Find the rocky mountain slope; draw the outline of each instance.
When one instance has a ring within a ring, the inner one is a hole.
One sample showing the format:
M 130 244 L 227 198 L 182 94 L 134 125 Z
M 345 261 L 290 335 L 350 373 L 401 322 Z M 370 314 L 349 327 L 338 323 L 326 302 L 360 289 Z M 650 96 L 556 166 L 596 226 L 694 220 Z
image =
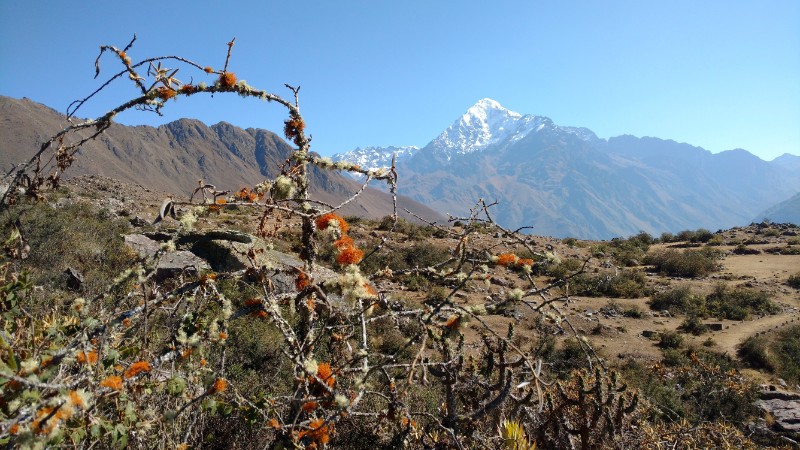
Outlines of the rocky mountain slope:
M 236 190 L 279 175 L 281 164 L 291 155 L 292 149 L 281 137 L 267 130 L 249 128 L 245 130 L 224 122 L 209 126 L 194 119 L 181 119 L 158 127 L 113 125 L 105 134 L 83 146 L 74 165 L 67 171 L 67 176 L 90 174 L 101 175 L 142 185 L 149 189 L 188 195 L 197 187 L 198 179 L 216 185 L 219 189 Z M 5 173 L 15 165 L 27 161 L 45 140 L 67 125 L 63 115 L 45 106 L 26 99 L 19 100 L 0 96 L 0 169 Z M 313 198 L 336 205 L 348 198 L 361 187 L 338 173 L 314 169 L 311 175 L 311 190 Z M 355 202 L 346 206 L 342 213 L 370 217 L 381 217 L 391 212 L 391 200 L 385 193 L 368 188 Z M 406 198 L 400 198 L 400 205 L 434 220 L 442 219 L 438 213 Z
M 758 215 L 754 219 L 754 221 L 760 221 L 764 219 L 768 219 L 774 222 L 785 222 L 797 224 L 800 224 L 800 192 L 798 194 L 774 206 L 769 208 Z
M 768 163 L 741 149 L 714 154 L 701 148 L 658 138 L 625 136 L 600 139 L 589 129 L 559 126 L 547 117 L 521 114 L 506 109 L 493 100 L 483 99 L 470 108 L 447 129 L 423 148 L 399 160 L 402 193 L 444 212 L 463 216 L 478 198 L 499 202 L 494 212 L 496 220 L 509 227 L 534 226 L 534 234 L 602 239 L 644 231 L 655 234 L 701 227 L 716 229 L 749 223 L 753 216 L 764 208 L 789 198 L 800 190 L 800 171 L 796 170 L 798 157 L 789 154 Z

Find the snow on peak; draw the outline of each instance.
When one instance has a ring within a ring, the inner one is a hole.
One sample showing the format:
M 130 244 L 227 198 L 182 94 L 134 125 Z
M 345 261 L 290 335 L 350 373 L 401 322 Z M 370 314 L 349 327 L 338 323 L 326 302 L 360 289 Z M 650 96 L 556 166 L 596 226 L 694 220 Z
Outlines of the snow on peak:
M 433 141 L 433 145 L 449 160 L 453 154 L 463 154 L 473 152 L 501 142 L 517 133 L 524 118 L 533 116 L 525 116 L 505 108 L 496 101 L 485 97 L 472 106 L 446 130 Z
M 397 146 L 381 147 L 367 146 L 369 147 L 359 148 L 346 152 L 332 155 L 333 161 L 345 161 L 356 164 L 365 169 L 374 169 L 391 166 L 393 156 L 398 161 L 409 158 L 415 154 L 419 148 L 415 146 Z M 361 178 L 359 174 L 346 173 L 353 178 Z

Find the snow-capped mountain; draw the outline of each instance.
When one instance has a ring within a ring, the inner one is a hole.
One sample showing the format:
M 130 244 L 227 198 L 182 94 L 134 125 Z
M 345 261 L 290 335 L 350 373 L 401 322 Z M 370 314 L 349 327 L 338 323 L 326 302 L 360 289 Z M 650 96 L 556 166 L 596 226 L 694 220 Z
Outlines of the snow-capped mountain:
M 791 155 L 769 163 L 739 149 L 715 154 L 701 148 L 656 138 L 625 136 L 602 139 L 587 128 L 560 126 L 545 116 L 525 115 L 507 109 L 492 99 L 481 99 L 422 149 L 400 152 L 398 147 L 357 149 L 337 158 L 352 160 L 365 167 L 388 166 L 393 153 L 397 153 L 397 170 L 401 180 L 399 192 L 439 211 L 464 217 L 479 198 L 498 203 L 491 214 L 499 223 L 510 228 L 533 226 L 537 234 L 601 239 L 634 234 L 641 230 L 654 234 L 701 227 L 715 229 L 745 224 L 766 205 L 775 204 L 797 193 L 800 188 L 800 177 L 791 168 L 795 162 Z
M 419 147 L 413 146 L 399 146 L 380 147 L 368 146 L 370 147 L 359 148 L 346 152 L 334 154 L 331 158 L 335 161 L 347 161 L 358 165 L 366 169 L 373 169 L 390 166 L 394 156 L 397 161 L 412 157 L 419 149 Z M 352 177 L 357 178 L 361 177 L 359 174 Z
M 426 156 L 431 157 L 443 162 L 450 161 L 452 157 L 480 151 L 492 146 L 517 142 L 533 132 L 550 131 L 558 129 L 590 142 L 603 142 L 588 128 L 559 127 L 546 117 L 519 113 L 505 108 L 496 101 L 485 97 L 472 106 L 449 127 L 425 147 Z M 397 147 L 366 147 L 332 155 L 334 161 L 350 161 L 367 168 L 385 167 L 391 164 L 391 158 L 395 155 L 398 162 L 410 159 L 421 149 L 415 146 Z

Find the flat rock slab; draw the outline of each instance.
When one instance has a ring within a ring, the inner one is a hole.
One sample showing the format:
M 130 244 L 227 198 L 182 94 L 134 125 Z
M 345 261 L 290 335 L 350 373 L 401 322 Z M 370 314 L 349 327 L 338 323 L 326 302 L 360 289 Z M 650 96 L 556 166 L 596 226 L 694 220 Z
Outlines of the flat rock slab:
M 764 392 L 756 403 L 758 407 L 772 415 L 775 419 L 774 428 L 780 431 L 796 433 L 800 433 L 800 394 L 789 392 Z
M 161 248 L 161 244 L 158 242 L 148 237 L 141 234 L 132 234 L 130 235 L 125 235 L 124 240 L 126 245 L 138 253 L 141 258 L 148 259 L 155 255 Z
M 154 276 L 156 280 L 161 280 L 179 275 L 185 272 L 196 274 L 204 270 L 209 270 L 210 266 L 206 261 L 189 251 L 179 250 L 180 251 L 171 252 L 165 255 L 160 259 Z

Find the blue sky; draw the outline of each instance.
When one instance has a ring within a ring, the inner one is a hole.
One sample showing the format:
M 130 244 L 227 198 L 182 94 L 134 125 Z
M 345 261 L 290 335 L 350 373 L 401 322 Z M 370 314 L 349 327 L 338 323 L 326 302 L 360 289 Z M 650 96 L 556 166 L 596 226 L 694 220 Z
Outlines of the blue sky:
M 81 2 L 51 1 L 0 1 L 0 94 L 19 98 L 25 96 L 63 112 L 70 102 L 93 91 L 101 82 L 93 79 L 95 58 L 102 43 L 125 47 L 135 31 L 139 38 L 129 54 L 134 61 L 157 55 L 179 55 L 219 69 L 224 62 L 227 40 L 237 37 L 229 69 L 253 86 L 289 96 L 283 84 L 301 85 L 301 108 L 313 138 L 312 149 L 326 155 L 368 145 L 426 145 L 477 100 L 489 96 L 512 110 L 551 117 L 557 124 L 588 127 L 604 138 L 624 134 L 666 138 L 701 146 L 714 152 L 741 147 L 769 160 L 786 152 L 800 155 L 800 2 L 794 0 L 736 1 L 624 1 L 405 1 L 207 2 L 116 2 L 85 0 Z M 281 130 L 284 113 L 274 105 L 236 98 L 182 98 L 170 105 L 164 117 L 134 111 L 118 117 L 125 124 L 156 124 L 191 116 L 210 124 L 224 120 L 239 126 Z M 120 83 L 82 110 L 83 116 L 95 116 L 137 94 L 132 85 Z M 182 68 L 177 77 L 185 82 L 209 80 L 209 76 Z M 103 59 L 101 79 L 122 67 L 111 57 Z

